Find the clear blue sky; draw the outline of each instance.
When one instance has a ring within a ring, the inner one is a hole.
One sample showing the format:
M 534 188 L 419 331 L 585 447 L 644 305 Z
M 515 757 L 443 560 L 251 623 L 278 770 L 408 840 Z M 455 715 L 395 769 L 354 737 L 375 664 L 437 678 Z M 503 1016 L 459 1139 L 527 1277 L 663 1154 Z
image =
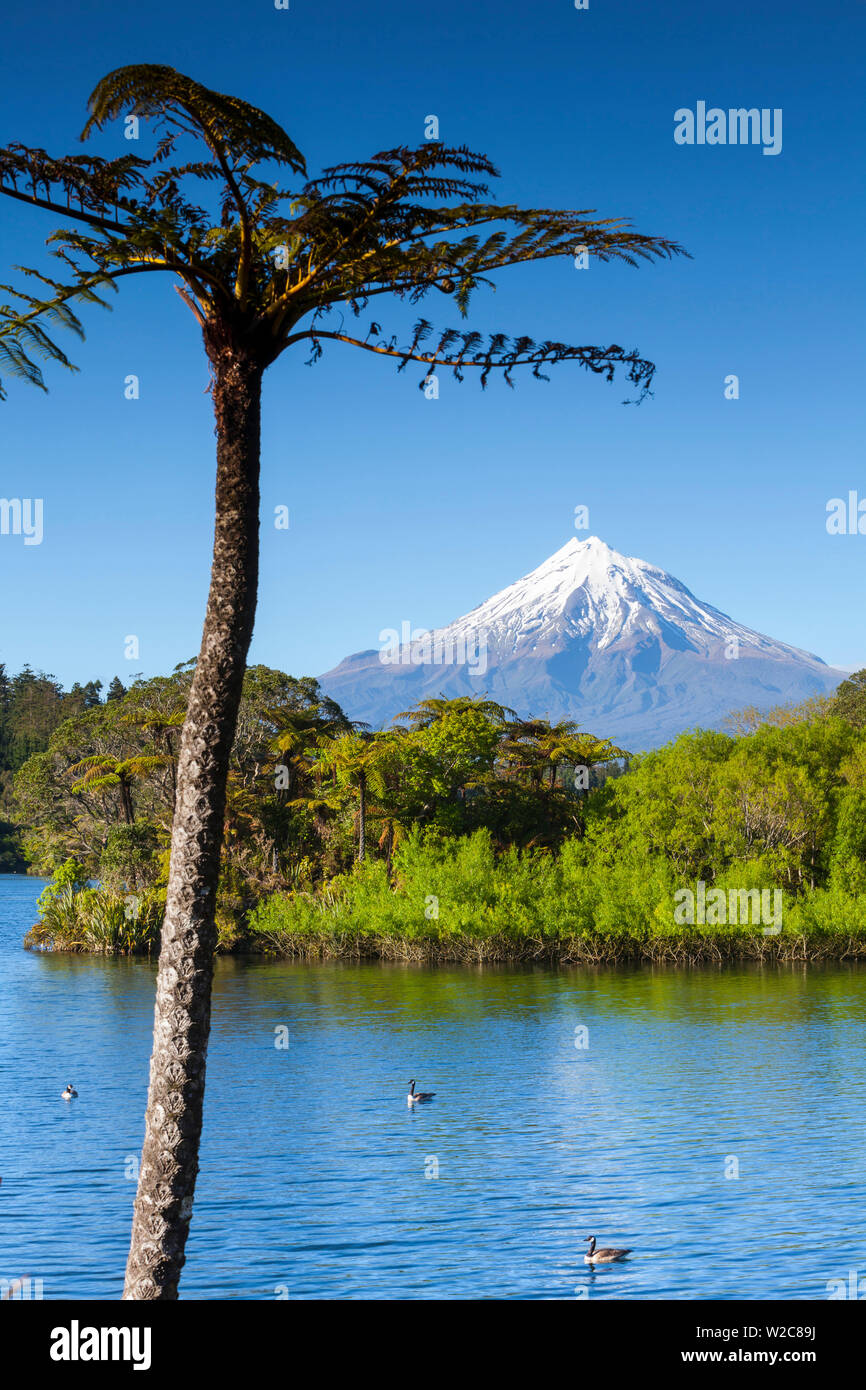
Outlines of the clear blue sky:
M 690 0 L 591 0 L 588 12 L 565 0 L 443 0 L 435 6 L 368 0 L 292 0 L 287 12 L 265 0 L 121 4 L 52 1 L 6 14 L 0 136 L 64 153 L 75 148 L 87 95 L 101 74 L 125 62 L 168 62 L 209 85 L 241 95 L 275 115 L 306 154 L 309 169 L 423 139 L 425 116 L 438 115 L 442 140 L 488 152 L 503 173 L 496 196 L 529 205 L 592 208 L 683 242 L 693 261 L 577 271 L 565 260 L 503 273 L 497 293 L 476 296 L 471 326 L 579 342 L 634 345 L 658 364 L 654 398 L 638 408 L 620 405 L 626 392 L 562 364 L 549 385 L 518 377 L 517 390 L 442 377 L 438 402 L 417 391 L 418 374 L 335 344 L 314 368 L 285 356 L 266 377 L 263 476 L 264 539 L 259 614 L 251 659 L 299 674 L 319 674 L 350 652 L 378 645 L 380 629 L 443 624 L 532 568 L 573 535 L 574 506 L 588 504 L 592 530 L 617 549 L 661 565 L 739 621 L 847 667 L 866 666 L 866 536 L 829 537 L 824 526 L 827 499 L 866 489 L 864 450 L 863 64 L 866 5 L 838 0 L 711 5 Z M 160 673 L 197 652 L 207 586 L 212 522 L 213 442 L 205 362 L 194 322 L 162 276 L 125 285 L 111 314 L 87 312 L 87 343 L 68 342 L 80 374 L 49 369 L 49 396 L 8 378 L 9 400 L 0 406 L 0 496 L 44 498 L 46 535 L 40 547 L 0 535 L 0 660 L 16 671 L 26 659 L 65 681 Z M 769 158 L 756 146 L 676 146 L 673 113 L 702 99 L 710 106 L 783 108 L 783 152 Z M 38 261 L 52 215 L 0 200 L 0 279 L 14 263 Z M 438 295 L 421 310 L 446 327 L 458 316 Z M 405 309 L 377 306 L 385 329 L 406 323 Z M 277 503 L 291 508 L 288 533 L 267 524 Z M 129 151 L 118 126 L 96 148 Z M 124 400 L 124 376 L 140 376 L 141 399 Z M 740 376 L 740 400 L 724 400 L 724 376 Z M 125 635 L 140 637 L 140 660 L 124 661 Z

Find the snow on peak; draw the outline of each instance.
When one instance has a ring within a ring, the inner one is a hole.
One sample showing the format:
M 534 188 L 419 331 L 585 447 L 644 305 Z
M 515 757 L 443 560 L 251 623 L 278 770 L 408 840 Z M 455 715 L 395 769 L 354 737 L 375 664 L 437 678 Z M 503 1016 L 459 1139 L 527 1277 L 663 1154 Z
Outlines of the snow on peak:
M 476 695 L 482 692 L 524 715 L 574 720 L 635 751 L 658 746 L 689 727 L 722 728 L 730 711 L 754 704 L 761 709 L 834 689 L 841 676 L 812 655 L 752 631 L 696 597 L 673 575 L 640 559 L 622 555 L 597 537 L 571 538 L 540 565 L 456 621 L 402 647 L 400 660 L 383 663 L 372 650 L 355 655 L 321 678 L 323 688 L 354 717 L 381 728 L 416 699 L 434 695 Z
M 539 566 L 439 632 L 452 638 L 472 636 L 497 649 L 500 657 L 544 648 L 558 649 L 578 637 L 601 652 L 616 643 L 650 636 L 678 648 L 683 644 L 706 654 L 734 638 L 754 651 L 781 656 L 807 655 L 752 631 L 699 600 L 674 576 L 640 559 L 622 555 L 597 536 L 570 539 Z

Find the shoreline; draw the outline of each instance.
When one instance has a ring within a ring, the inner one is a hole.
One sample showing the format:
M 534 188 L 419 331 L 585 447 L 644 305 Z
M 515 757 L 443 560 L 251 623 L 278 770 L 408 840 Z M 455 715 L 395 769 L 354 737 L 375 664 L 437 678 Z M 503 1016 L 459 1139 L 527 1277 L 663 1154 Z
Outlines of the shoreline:
M 217 955 L 312 962 L 336 960 L 437 965 L 485 964 L 558 966 L 579 965 L 690 965 L 751 963 L 766 964 L 843 962 L 866 962 L 866 929 L 835 933 L 794 931 L 765 936 L 762 932 L 679 933 L 640 939 L 632 933 L 518 939 L 451 934 L 447 940 L 435 936 L 404 938 L 376 933 L 325 932 L 321 933 L 248 934 L 217 947 Z M 22 948 L 59 954 L 146 956 L 156 960 L 159 944 L 150 949 L 128 950 L 57 941 L 40 926 L 26 933 Z
M 719 964 L 743 962 L 773 963 L 866 960 L 866 930 L 835 935 L 823 933 L 782 933 L 773 937 L 754 933 L 654 936 L 641 941 L 630 934 L 595 936 L 583 934 L 551 940 L 456 937 L 445 942 L 440 938 L 403 939 L 375 934 L 329 934 L 318 937 L 296 934 L 266 941 L 258 954 L 280 958 L 307 960 L 349 959 L 430 964 L 537 964 L 546 966 L 612 964 Z

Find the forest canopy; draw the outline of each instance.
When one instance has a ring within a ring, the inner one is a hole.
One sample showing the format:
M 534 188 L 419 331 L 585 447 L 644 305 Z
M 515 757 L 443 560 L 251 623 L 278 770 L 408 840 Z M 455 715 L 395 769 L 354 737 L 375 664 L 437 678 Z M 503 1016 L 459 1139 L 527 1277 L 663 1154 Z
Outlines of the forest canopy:
M 261 665 L 247 668 L 230 770 L 218 908 L 220 940 L 224 948 L 255 940 L 255 927 L 292 907 L 357 891 L 359 876 L 383 884 L 388 912 L 411 864 L 466 856 L 497 874 L 522 856 L 540 886 L 544 864 L 579 864 L 612 900 L 630 877 L 638 898 L 657 870 L 670 892 L 681 883 L 736 881 L 801 895 L 828 890 L 856 896 L 866 894 L 866 673 L 854 673 L 835 697 L 773 710 L 732 712 L 729 731 L 690 731 L 662 749 L 634 757 L 600 733 L 520 715 L 485 697 L 423 700 L 380 732 L 353 721 L 310 677 L 295 677 Z M 185 662 L 169 676 L 112 681 L 104 697 L 98 680 L 64 690 L 53 677 L 25 666 L 15 677 L 0 669 L 0 868 L 59 874 L 55 911 L 81 891 L 95 907 L 93 880 L 116 906 L 131 895 L 147 923 L 147 940 L 155 941 L 166 880 L 180 736 L 195 662 Z

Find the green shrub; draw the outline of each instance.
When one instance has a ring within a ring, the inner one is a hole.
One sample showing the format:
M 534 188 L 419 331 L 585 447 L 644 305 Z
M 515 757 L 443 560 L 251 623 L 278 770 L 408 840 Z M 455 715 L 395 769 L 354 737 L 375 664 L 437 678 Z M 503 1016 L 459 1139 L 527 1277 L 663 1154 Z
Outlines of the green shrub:
M 615 865 L 574 839 L 558 854 L 510 849 L 497 858 L 487 830 L 454 839 L 412 833 L 396 853 L 392 883 L 382 862 L 367 863 L 336 879 L 318 893 L 298 892 L 267 897 L 250 915 L 250 937 L 265 950 L 299 955 L 345 954 L 462 959 L 582 959 L 718 957 L 720 953 L 765 957 L 795 949 L 791 943 L 805 933 L 820 944 L 828 931 L 861 933 L 866 953 L 866 898 L 835 889 L 817 890 L 800 899 L 784 893 L 782 932 L 764 932 L 762 923 L 678 925 L 674 915 L 678 887 L 696 888 L 695 881 L 678 876 L 666 858 L 625 852 Z M 707 886 L 727 890 L 776 889 L 778 880 L 772 855 L 731 865 Z
M 109 954 L 139 954 L 158 949 L 160 931 L 165 908 L 164 894 L 153 891 L 140 896 L 119 894 L 109 889 L 89 886 L 82 866 L 71 858 L 59 868 L 38 900 L 40 919 L 25 938 L 25 946 L 63 951 L 85 951 Z

